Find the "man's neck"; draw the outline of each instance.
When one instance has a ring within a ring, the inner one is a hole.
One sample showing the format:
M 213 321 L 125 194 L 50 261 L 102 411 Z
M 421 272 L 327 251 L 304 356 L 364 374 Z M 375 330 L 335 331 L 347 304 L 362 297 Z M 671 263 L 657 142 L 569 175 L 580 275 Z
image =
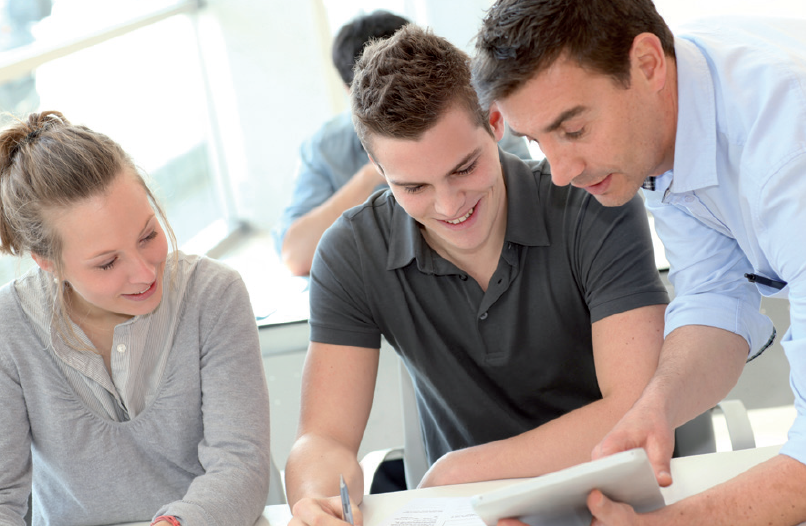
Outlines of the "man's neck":
M 659 176 L 668 171 L 673 169 L 674 165 L 676 135 L 677 131 L 678 111 L 678 87 L 677 64 L 676 60 L 670 58 L 668 67 L 667 84 L 662 93 L 663 112 L 662 117 L 662 122 L 666 129 L 665 133 L 666 141 L 664 151 L 664 156 L 656 172 L 650 175 Z

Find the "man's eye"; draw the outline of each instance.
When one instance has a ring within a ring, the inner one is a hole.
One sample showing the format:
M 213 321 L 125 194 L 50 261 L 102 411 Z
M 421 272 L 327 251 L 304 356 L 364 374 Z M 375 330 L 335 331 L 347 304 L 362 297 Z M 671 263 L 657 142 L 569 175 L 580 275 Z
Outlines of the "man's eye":
M 577 139 L 581 137 L 584 133 L 585 130 L 584 127 L 576 131 L 570 132 L 565 132 L 565 136 L 570 139 Z

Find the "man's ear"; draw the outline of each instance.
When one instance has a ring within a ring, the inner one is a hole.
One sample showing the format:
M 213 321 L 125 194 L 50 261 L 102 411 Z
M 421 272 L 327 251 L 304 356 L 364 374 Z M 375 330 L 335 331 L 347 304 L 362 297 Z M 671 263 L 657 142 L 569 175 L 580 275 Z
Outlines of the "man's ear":
M 505 131 L 505 122 L 502 114 L 498 108 L 497 103 L 493 102 L 489 110 L 489 123 L 496 141 L 497 142 L 501 140 Z
M 31 257 L 40 268 L 45 271 L 50 273 L 54 273 L 55 266 L 52 261 L 32 252 Z
M 632 75 L 632 82 L 638 81 L 646 83 L 654 90 L 659 90 L 665 87 L 667 71 L 667 58 L 659 38 L 655 35 L 651 33 L 641 33 L 635 37 L 630 52 Z

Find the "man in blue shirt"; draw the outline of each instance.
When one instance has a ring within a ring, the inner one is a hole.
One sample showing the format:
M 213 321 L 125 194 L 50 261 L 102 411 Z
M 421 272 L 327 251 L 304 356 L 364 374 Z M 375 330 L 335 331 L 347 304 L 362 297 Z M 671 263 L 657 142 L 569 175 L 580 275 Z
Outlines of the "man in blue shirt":
M 375 190 L 386 187 L 385 180 L 371 163 L 354 130 L 350 112 L 346 111 L 328 121 L 310 138 L 301 145 L 291 200 L 273 231 L 275 246 L 286 266 L 296 275 L 306 275 L 310 272 L 311 264 L 316 247 L 323 233 L 345 210 L 363 203 Z M 348 91 L 353 78 L 353 67 L 365 44 L 372 39 L 385 39 L 409 22 L 404 17 L 380 10 L 367 15 L 357 17 L 340 29 L 333 42 L 332 60 Z M 526 142 L 506 131 L 501 143 L 502 148 L 524 159 L 530 158 Z
M 494 102 L 516 133 L 538 142 L 551 164 L 554 183 L 584 188 L 605 205 L 618 206 L 630 199 L 642 185 L 671 265 L 670 277 L 677 295 L 667 309 L 664 345 L 658 370 L 640 399 L 593 452 L 595 458 L 633 447 L 645 447 L 662 486 L 672 483 L 669 469 L 674 428 L 719 402 L 736 382 L 746 361 L 761 352 L 775 337 L 771 321 L 758 312 L 761 295 L 788 294 L 791 306 L 791 326 L 782 343 L 791 365 L 791 380 L 798 416 L 778 456 L 725 484 L 651 514 L 636 516 L 629 507 L 611 502 L 595 491 L 588 502 L 597 524 L 795 524 L 806 520 L 806 500 L 802 496 L 806 472 L 806 208 L 801 204 L 806 194 L 806 21 L 726 17 L 689 26 L 673 36 L 650 0 L 499 0 L 489 11 L 477 42 L 473 79 L 484 108 Z

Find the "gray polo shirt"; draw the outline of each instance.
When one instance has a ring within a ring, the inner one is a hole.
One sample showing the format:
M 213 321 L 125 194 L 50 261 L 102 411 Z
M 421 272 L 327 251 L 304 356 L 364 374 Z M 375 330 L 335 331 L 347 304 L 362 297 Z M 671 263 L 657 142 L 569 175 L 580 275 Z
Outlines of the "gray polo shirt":
M 507 189 L 508 211 L 506 237 L 499 263 L 486 292 L 465 272 L 437 254 L 424 240 L 418 223 L 401 208 L 390 191 L 376 193 L 362 205 L 348 211 L 323 235 L 311 268 L 311 341 L 378 349 L 382 334 L 402 357 L 413 379 L 428 458 L 432 463 L 447 452 L 520 434 L 602 397 L 595 374 L 591 340 L 591 324 L 610 315 L 649 305 L 668 303 L 668 295 L 658 276 L 646 214 L 639 196 L 618 209 L 603 207 L 583 189 L 553 186 L 547 162 L 523 161 L 502 151 L 501 157 Z

